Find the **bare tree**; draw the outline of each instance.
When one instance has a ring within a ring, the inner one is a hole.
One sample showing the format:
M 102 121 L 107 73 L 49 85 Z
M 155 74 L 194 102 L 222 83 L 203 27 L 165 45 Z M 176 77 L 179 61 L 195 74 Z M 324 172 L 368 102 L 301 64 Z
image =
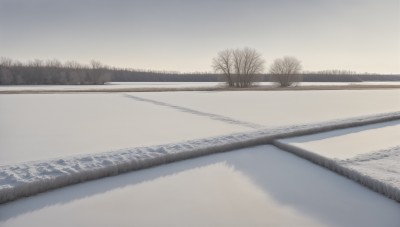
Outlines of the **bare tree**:
M 103 84 L 106 82 L 110 81 L 111 75 L 110 71 L 108 70 L 108 66 L 107 66 L 103 64 L 99 61 L 93 60 L 91 60 L 90 64 L 92 68 L 89 74 L 92 81 L 96 84 Z
M 251 86 L 255 79 L 256 75 L 261 73 L 264 69 L 264 65 L 265 61 L 262 59 L 261 54 L 254 49 L 248 47 L 241 49 L 227 49 L 223 51 L 219 52 L 217 57 L 213 59 L 213 67 L 215 72 L 222 73 L 227 84 L 231 87 L 246 87 Z
M 287 87 L 302 80 L 302 76 L 299 74 L 301 70 L 301 63 L 297 58 L 293 57 L 286 56 L 281 59 L 276 59 L 272 64 L 270 68 L 271 79 L 276 82 L 282 87 Z
M 220 52 L 219 52 L 217 57 L 213 59 L 213 67 L 215 71 L 215 72 L 219 72 L 223 74 L 224 78 L 230 88 L 234 86 L 233 79 L 233 62 L 233 50 L 231 49 L 227 49 Z

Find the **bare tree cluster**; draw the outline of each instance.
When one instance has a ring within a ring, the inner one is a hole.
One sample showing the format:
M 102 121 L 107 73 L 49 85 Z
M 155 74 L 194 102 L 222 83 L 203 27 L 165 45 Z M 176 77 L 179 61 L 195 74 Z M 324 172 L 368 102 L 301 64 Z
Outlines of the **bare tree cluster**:
M 265 62 L 262 58 L 260 53 L 258 53 L 255 49 L 249 48 L 245 48 L 241 49 L 227 49 L 223 51 L 219 52 L 217 57 L 213 59 L 213 69 L 218 73 L 222 73 L 223 77 L 227 84 L 231 87 L 249 87 L 255 82 L 256 76 L 263 72 Z
M 331 70 L 324 70 L 315 72 L 316 74 L 327 75 L 353 75 L 357 74 L 356 72 L 348 70 L 344 70 L 335 69 Z
M 306 82 L 361 82 L 364 80 L 360 77 L 365 77 L 363 76 L 368 74 L 365 74 L 361 75 L 353 71 L 345 70 L 332 69 L 334 70 L 313 71 L 315 72 L 307 71 L 302 73 L 303 75 L 303 81 Z
M 125 82 L 215 82 L 219 81 L 218 75 L 206 72 L 183 73 L 172 71 L 138 70 L 139 69 L 118 68 L 106 66 L 100 62 L 92 60 L 89 65 L 84 65 L 74 61 L 69 61 L 62 63 L 56 59 L 44 61 L 40 60 L 35 60 L 24 63 L 3 57 L 0 60 L 0 85 L 40 85 L 53 84 L 76 85 L 101 84 L 112 81 Z
M 165 71 L 143 70 L 109 67 L 97 61 L 91 61 L 89 65 L 84 65 L 74 61 L 70 61 L 62 63 L 56 59 L 44 61 L 38 59 L 24 63 L 7 58 L 0 58 L 0 85 L 28 85 L 51 84 L 80 85 L 78 84 L 103 84 L 110 81 L 127 82 L 210 82 L 225 81 L 231 86 L 243 87 L 250 86 L 255 81 L 261 80 L 268 81 L 283 81 L 282 86 L 289 86 L 286 80 L 292 81 L 293 76 L 296 76 L 294 81 L 297 82 L 301 79 L 308 82 L 349 82 L 372 81 L 400 81 L 400 75 L 362 74 L 358 74 L 350 71 L 340 70 L 329 70 L 325 71 L 300 73 L 295 70 L 291 70 L 290 74 L 278 73 L 273 70 L 275 66 L 275 61 L 271 66 L 270 74 L 260 74 L 264 66 L 264 62 L 259 54 L 253 49 L 246 48 L 243 50 L 233 50 L 229 49 L 219 53 L 218 57 L 214 59 L 213 64 L 215 70 L 222 74 L 216 74 L 205 72 L 185 73 L 181 73 L 173 71 Z M 290 68 L 292 64 L 285 64 Z M 281 59 L 276 62 L 286 61 Z
M 296 58 L 287 56 L 280 59 L 275 59 L 270 68 L 270 72 L 272 81 L 276 82 L 282 87 L 287 87 L 302 80 L 302 76 L 300 73 L 302 67 L 301 66 L 301 62 Z

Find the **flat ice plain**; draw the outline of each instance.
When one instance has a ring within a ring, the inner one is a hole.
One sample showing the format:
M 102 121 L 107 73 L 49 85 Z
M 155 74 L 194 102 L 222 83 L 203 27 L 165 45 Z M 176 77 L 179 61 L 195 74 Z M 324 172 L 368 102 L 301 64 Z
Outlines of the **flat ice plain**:
M 27 198 L 0 205 L 0 226 L 133 226 L 373 226 L 397 226 L 400 222 L 400 204 L 334 173 L 272 146 L 266 145 L 188 160 L 80 184 L 51 191 Z M 150 146 L 262 129 L 314 123 L 400 111 L 400 90 L 311 91 L 185 92 L 108 93 L 31 94 L 16 94 L 0 95 L 0 167 L 37 160 L 41 162 L 46 160 L 140 146 Z M 363 148 L 384 149 L 397 145 L 395 133 L 398 129 L 398 120 L 344 133 L 342 148 L 352 151 L 350 158 L 372 151 Z M 326 138 L 325 148 L 337 142 L 327 134 L 322 133 Z M 365 147 L 348 141 L 359 141 L 366 140 Z
M 135 97 L 144 98 L 144 102 L 162 102 L 172 106 L 182 106 L 191 109 L 219 115 L 228 117 L 242 121 L 255 123 L 265 127 L 275 127 L 287 125 L 315 123 L 317 122 L 383 113 L 398 111 L 400 110 L 400 90 L 352 90 L 334 91 L 330 90 L 318 91 L 248 91 L 200 92 L 167 92 L 131 93 L 130 95 Z
M 179 162 L 67 187 L 6 204 L 0 205 L 0 227 L 29 226 L 105 226 L 261 226 L 342 226 L 361 227 L 390 226 L 397 227 L 400 222 L 400 204 L 334 173 L 288 153 L 268 145 L 263 145 Z
M 366 185 L 391 197 L 400 201 L 400 121 L 392 121 L 383 123 L 326 132 L 313 135 L 304 136 L 278 140 L 278 143 L 292 147 L 288 149 L 299 148 L 305 151 L 304 154 L 307 152 L 332 160 L 333 164 L 325 164 L 329 168 L 336 168 L 337 165 L 345 168 L 343 174 L 351 178 L 362 182 Z
M 131 147 L 155 145 L 224 134 L 232 132 L 246 131 L 251 129 L 239 125 L 229 124 L 190 114 L 144 102 L 136 101 L 119 94 L 70 94 L 0 95 L 0 151 L 0 165 L 74 155 L 100 152 Z
M 289 144 L 326 157 L 341 160 L 351 159 L 361 155 L 363 155 L 381 150 L 389 149 L 400 145 L 400 121 L 390 121 L 384 123 L 374 124 L 346 129 L 336 130 L 327 132 L 304 136 L 285 139 L 280 140 L 281 142 Z
M 247 131 L 263 128 L 271 128 L 296 124 L 306 124 L 352 117 L 399 111 L 400 90 L 369 90 L 367 91 L 294 91 L 264 92 L 260 91 L 220 92 L 171 92 L 64 94 L 16 94 L 0 95 L 0 161 L 0 165 L 62 157 L 79 154 L 88 154 L 132 147 L 156 145 Z

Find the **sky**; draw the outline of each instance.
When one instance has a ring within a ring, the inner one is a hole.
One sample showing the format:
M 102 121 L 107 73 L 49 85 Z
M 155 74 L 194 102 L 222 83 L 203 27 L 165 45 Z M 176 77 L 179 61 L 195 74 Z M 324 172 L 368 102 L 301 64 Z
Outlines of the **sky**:
M 293 56 L 301 60 L 304 71 L 330 70 L 334 69 L 373 73 L 400 74 L 400 0 L 232 0 L 51 0 L 0 0 L 0 56 L 7 57 L 24 62 L 35 59 L 58 59 L 63 62 L 70 60 L 87 63 L 94 59 L 111 66 L 127 68 L 191 72 L 212 72 L 212 60 L 218 52 L 228 48 L 250 47 L 259 50 L 266 62 L 266 72 L 274 59 L 286 56 Z

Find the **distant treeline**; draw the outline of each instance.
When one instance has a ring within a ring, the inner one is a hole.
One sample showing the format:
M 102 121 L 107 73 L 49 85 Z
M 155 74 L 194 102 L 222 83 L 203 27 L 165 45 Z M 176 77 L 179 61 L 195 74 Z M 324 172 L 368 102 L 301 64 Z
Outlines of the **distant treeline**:
M 89 65 L 83 65 L 79 63 L 71 61 L 63 64 L 57 60 L 51 60 L 44 62 L 40 60 L 31 61 L 27 63 L 23 63 L 6 58 L 0 58 L 0 85 L 88 85 L 103 84 L 107 82 L 211 82 L 218 81 L 218 75 L 210 73 L 185 73 L 162 71 L 153 71 L 113 68 L 107 66 L 97 61 L 91 61 Z
M 71 61 L 63 64 L 57 60 L 51 60 L 44 62 L 40 60 L 35 60 L 24 64 L 7 58 L 0 58 L 0 85 L 84 85 L 103 84 L 107 82 L 219 82 L 223 81 L 220 74 L 206 73 L 185 73 L 162 71 L 152 71 L 112 68 L 104 65 L 97 61 L 91 61 L 90 65 L 84 65 Z M 400 75 L 357 74 L 349 71 L 333 70 L 318 72 L 307 72 L 302 75 L 304 82 L 350 82 L 373 81 L 400 81 Z M 270 75 L 264 74 L 259 76 L 258 81 L 270 81 Z
M 312 72 L 307 72 L 303 73 L 303 81 L 306 82 L 351 82 L 374 81 L 400 81 L 400 75 L 396 75 L 392 74 L 393 75 L 383 74 L 373 74 L 365 73 L 361 74 L 350 71 L 344 70 L 324 70 L 326 71 Z

